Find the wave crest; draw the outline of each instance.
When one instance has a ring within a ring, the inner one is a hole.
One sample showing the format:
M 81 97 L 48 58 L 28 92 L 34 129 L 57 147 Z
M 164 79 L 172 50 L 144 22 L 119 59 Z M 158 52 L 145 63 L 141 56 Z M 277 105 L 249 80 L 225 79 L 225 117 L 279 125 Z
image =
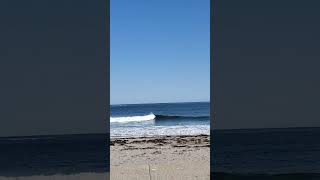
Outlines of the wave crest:
M 113 123 L 124 123 L 133 122 L 148 121 L 153 120 L 157 117 L 152 113 L 151 114 L 140 116 L 135 116 L 119 117 L 110 117 L 110 122 Z
M 159 120 L 164 120 L 181 119 L 206 119 L 211 117 L 209 116 L 186 116 L 168 115 L 159 115 L 151 113 L 147 115 L 135 116 L 117 117 L 110 117 L 110 122 L 113 123 L 121 123 L 138 122 L 144 121 Z

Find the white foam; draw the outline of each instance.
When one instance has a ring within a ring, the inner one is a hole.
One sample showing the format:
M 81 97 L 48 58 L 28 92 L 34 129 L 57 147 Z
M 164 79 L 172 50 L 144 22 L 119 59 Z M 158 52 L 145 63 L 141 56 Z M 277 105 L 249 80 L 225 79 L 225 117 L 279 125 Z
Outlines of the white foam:
M 110 122 L 113 123 L 124 123 L 133 122 L 148 121 L 153 120 L 157 117 L 152 113 L 148 115 L 139 116 L 135 116 L 119 117 L 110 117 Z
M 210 134 L 210 125 L 188 125 L 184 126 L 180 125 L 176 125 L 174 126 L 160 126 L 140 127 L 133 127 L 123 128 L 125 127 L 119 128 L 111 128 L 110 136 L 113 137 L 142 137 L 147 136 L 168 135 L 189 135 Z

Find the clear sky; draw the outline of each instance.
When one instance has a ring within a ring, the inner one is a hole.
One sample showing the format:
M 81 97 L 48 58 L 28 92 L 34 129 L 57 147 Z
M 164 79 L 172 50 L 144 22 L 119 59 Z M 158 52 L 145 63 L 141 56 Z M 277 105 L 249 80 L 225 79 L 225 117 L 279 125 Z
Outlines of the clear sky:
M 111 82 L 111 104 L 153 103 L 162 102 L 180 102 L 203 101 L 209 101 L 210 95 L 210 44 L 209 40 L 210 34 L 210 11 L 209 0 L 118 0 L 111 0 L 110 36 Z

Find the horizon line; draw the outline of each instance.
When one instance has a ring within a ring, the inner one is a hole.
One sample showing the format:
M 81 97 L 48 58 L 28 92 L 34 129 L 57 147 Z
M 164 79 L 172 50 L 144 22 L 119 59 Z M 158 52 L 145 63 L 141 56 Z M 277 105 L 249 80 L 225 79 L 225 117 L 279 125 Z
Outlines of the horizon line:
M 147 104 L 162 104 L 177 103 L 204 103 L 209 102 L 210 104 L 210 100 L 205 100 L 207 101 L 189 101 L 173 102 L 151 102 L 135 103 L 124 103 L 114 104 L 110 104 L 110 106 L 115 105 L 132 105 Z

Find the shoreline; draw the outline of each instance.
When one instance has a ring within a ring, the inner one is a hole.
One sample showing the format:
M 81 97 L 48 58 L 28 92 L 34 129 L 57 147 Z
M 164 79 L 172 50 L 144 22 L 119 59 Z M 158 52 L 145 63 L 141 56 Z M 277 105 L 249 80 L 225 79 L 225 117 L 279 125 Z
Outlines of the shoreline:
M 178 138 L 181 137 L 179 138 L 188 137 L 209 137 L 210 139 L 210 134 L 195 134 L 193 135 L 158 135 L 142 136 L 126 137 L 110 137 L 110 140 L 113 141 L 119 139 L 138 139 L 155 138 L 169 138 L 174 137 Z
M 202 134 L 197 135 L 185 135 L 163 136 L 141 137 L 119 138 L 112 138 L 110 144 L 110 152 L 111 156 L 110 163 L 110 175 L 111 179 L 151 179 L 164 179 L 162 180 L 171 179 L 191 179 L 189 180 L 198 179 L 210 179 L 210 135 Z

